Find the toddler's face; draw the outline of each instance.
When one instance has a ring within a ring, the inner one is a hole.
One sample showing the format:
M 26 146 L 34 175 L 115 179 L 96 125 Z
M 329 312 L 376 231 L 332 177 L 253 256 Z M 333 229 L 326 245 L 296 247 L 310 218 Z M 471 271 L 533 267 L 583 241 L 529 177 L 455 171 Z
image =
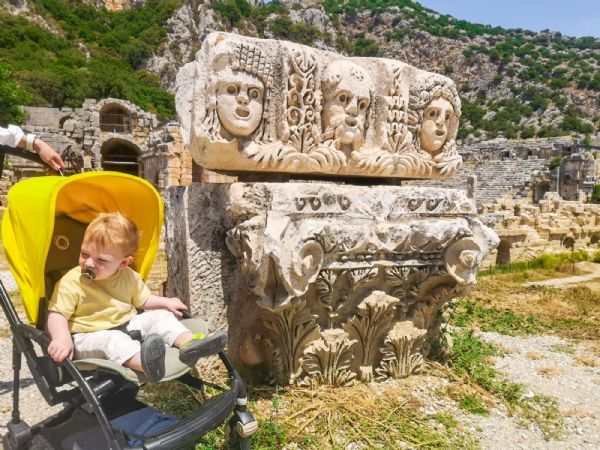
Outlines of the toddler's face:
M 100 248 L 92 243 L 88 243 L 84 242 L 82 245 L 79 260 L 79 265 L 83 272 L 87 269 L 92 269 L 95 275 L 94 280 L 101 280 L 109 277 L 113 275 L 121 268 L 128 266 L 132 261 L 132 256 L 123 255 L 121 250 L 114 246 L 109 246 L 105 248 Z

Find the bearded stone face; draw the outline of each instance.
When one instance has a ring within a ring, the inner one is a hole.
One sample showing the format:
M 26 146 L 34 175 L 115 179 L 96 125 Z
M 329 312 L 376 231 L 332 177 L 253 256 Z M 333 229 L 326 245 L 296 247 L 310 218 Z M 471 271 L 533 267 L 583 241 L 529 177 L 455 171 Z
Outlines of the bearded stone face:
M 217 113 L 222 127 L 233 136 L 247 137 L 253 133 L 259 125 L 262 118 L 263 108 L 264 86 L 259 78 L 249 73 L 227 69 L 220 72 L 216 95 L 217 101 Z
M 325 87 L 324 92 L 324 104 L 322 114 L 324 130 L 333 131 L 333 137 L 339 147 L 348 147 L 355 150 L 361 146 L 364 138 L 364 131 L 367 114 L 370 103 L 370 94 L 371 80 L 362 68 L 348 61 L 343 61 L 330 64 L 324 72 L 323 77 Z
M 424 110 L 423 119 L 420 131 L 419 137 L 421 148 L 428 153 L 433 153 L 439 151 L 445 143 L 448 137 L 448 131 L 451 118 L 454 113 L 453 105 L 446 99 L 439 97 L 430 102 Z

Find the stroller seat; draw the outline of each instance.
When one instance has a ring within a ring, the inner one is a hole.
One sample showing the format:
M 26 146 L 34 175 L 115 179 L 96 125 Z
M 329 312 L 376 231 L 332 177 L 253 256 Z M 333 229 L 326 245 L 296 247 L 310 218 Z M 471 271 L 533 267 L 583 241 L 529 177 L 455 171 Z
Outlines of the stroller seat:
M 190 375 L 190 367 L 179 361 L 178 349 L 168 347 L 165 359 L 166 374 L 163 380 L 176 380 L 203 394 L 205 386 L 214 387 L 218 394 L 211 396 L 188 417 L 159 430 L 149 430 L 147 435 L 135 435 L 133 441 L 127 430 L 119 429 L 120 417 L 127 417 L 152 408 L 135 399 L 139 385 L 146 382 L 144 376 L 108 360 L 98 359 L 66 360 L 58 365 L 47 356 L 50 339 L 45 330 L 47 303 L 55 284 L 66 272 L 77 265 L 82 240 L 87 225 L 98 213 L 118 211 L 131 218 L 142 232 L 139 249 L 132 267 L 146 280 L 157 250 L 163 218 L 162 198 L 144 179 L 116 172 L 89 172 L 68 177 L 42 177 L 29 179 L 16 184 L 9 192 L 8 207 L 2 221 L 2 237 L 11 270 L 19 286 L 29 325 L 22 322 L 0 280 L 0 302 L 13 333 L 13 366 L 14 372 L 12 421 L 7 425 L 8 433 L 1 439 L 6 450 L 33 448 L 54 449 L 171 450 L 188 448 L 201 440 L 202 436 L 227 421 L 233 443 L 237 448 L 250 449 L 250 437 L 258 428 L 257 422 L 247 408 L 245 385 L 224 351 L 217 353 L 229 375 L 229 388 L 206 382 Z M 50 405 L 64 404 L 63 411 L 30 428 L 20 417 L 19 408 L 20 370 L 23 356 L 41 393 Z M 193 332 L 208 333 L 208 324 L 201 319 L 187 318 L 184 324 Z M 89 424 L 91 418 L 95 425 L 83 434 L 77 424 Z M 32 445 L 36 440 L 42 437 L 52 444 L 47 446 Z M 63 430 L 59 441 L 51 441 L 53 430 Z M 79 429 L 78 436 L 65 436 L 65 430 L 75 433 Z M 102 436 L 106 442 L 98 442 L 97 436 Z
M 80 250 L 87 224 L 77 221 L 66 215 L 56 216 L 54 222 L 54 228 L 47 256 L 45 268 L 46 284 L 46 299 L 51 297 L 55 285 L 65 273 L 76 265 L 79 257 Z M 129 381 L 137 383 L 144 383 L 148 381 L 144 375 L 109 360 L 95 358 L 73 360 L 74 367 L 82 371 L 90 371 L 100 369 L 114 372 Z M 165 358 L 165 375 L 161 381 L 167 381 L 178 378 L 186 373 L 191 368 L 179 360 L 178 348 L 167 347 Z M 200 332 L 208 335 L 209 327 L 207 322 L 197 318 L 183 319 L 184 325 L 194 333 Z M 44 325 L 46 313 L 45 307 L 46 303 L 44 299 L 39 312 L 39 324 Z
M 100 368 L 118 374 L 127 380 L 136 383 L 145 383 L 148 381 L 143 374 L 132 370 L 109 360 L 94 358 L 75 360 L 72 362 L 76 368 L 82 371 L 89 371 L 96 370 Z M 179 378 L 190 370 L 190 367 L 186 365 L 179 360 L 179 349 L 167 346 L 165 357 L 165 375 L 160 382 L 167 381 Z M 190 319 L 183 319 L 182 323 L 194 333 L 200 332 L 206 334 L 208 333 L 208 325 L 205 321 L 195 318 Z

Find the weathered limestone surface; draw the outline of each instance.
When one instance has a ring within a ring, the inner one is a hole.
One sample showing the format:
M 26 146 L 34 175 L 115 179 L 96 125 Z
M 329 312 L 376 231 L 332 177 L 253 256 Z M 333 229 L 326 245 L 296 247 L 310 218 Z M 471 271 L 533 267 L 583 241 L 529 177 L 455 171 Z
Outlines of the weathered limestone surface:
M 254 39 L 226 33 L 212 33 L 205 40 L 195 60 L 182 68 L 177 76 L 176 99 L 185 143 L 190 145 L 193 159 L 206 169 L 234 172 L 270 172 L 405 178 L 435 178 L 451 176 L 462 164 L 455 142 L 461 105 L 454 83 L 446 77 L 423 71 L 398 61 L 379 58 L 350 58 L 289 42 Z
M 355 381 L 407 376 L 420 369 L 432 339 L 437 338 L 441 317 L 437 312 L 448 300 L 465 292 L 472 284 L 485 256 L 499 243 L 495 233 L 476 219 L 476 205 L 463 191 L 386 185 L 352 185 L 359 177 L 375 184 L 383 178 L 441 178 L 451 176 L 463 164 L 454 144 L 461 104 L 452 80 L 396 61 L 374 58 L 349 58 L 287 42 L 253 39 L 222 33 L 208 35 L 195 61 L 178 72 L 176 101 L 181 120 L 183 140 L 197 164 L 219 176 L 236 175 L 255 182 L 240 183 L 223 177 L 222 184 L 208 183 L 170 189 L 167 194 L 167 252 L 170 265 L 168 291 L 191 303 L 192 311 L 229 330 L 229 354 L 238 362 L 280 383 L 349 385 Z M 280 173 L 295 181 L 275 183 L 269 173 Z
M 227 325 L 230 333 L 229 353 L 238 361 L 249 367 L 262 368 L 282 383 L 323 383 L 345 385 L 354 380 L 406 376 L 419 369 L 426 350 L 425 339 L 436 336 L 439 317 L 435 314 L 443 304 L 472 285 L 482 260 L 498 243 L 496 234 L 476 219 L 475 204 L 460 191 L 392 186 L 356 186 L 327 183 L 235 183 L 231 184 L 199 184 L 169 190 L 167 202 L 167 252 L 170 265 L 168 286 L 171 293 L 191 302 L 192 310 L 210 320 L 215 326 Z

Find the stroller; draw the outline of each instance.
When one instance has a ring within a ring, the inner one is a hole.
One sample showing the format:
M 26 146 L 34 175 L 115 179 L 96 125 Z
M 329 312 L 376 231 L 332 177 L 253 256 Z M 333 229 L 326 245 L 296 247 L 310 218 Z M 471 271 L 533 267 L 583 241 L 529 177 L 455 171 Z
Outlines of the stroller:
M 229 375 L 231 388 L 227 388 L 198 379 L 190 374 L 190 368 L 179 361 L 177 349 L 169 348 L 165 357 L 166 373 L 162 381 L 177 380 L 204 396 L 206 386 L 218 394 L 206 399 L 193 414 L 183 419 L 167 416 L 136 399 L 142 375 L 110 361 L 101 359 L 69 360 L 57 364 L 46 355 L 50 337 L 44 330 L 47 301 L 55 284 L 65 272 L 77 265 L 80 247 L 87 224 L 100 212 L 119 211 L 134 220 L 142 232 L 139 254 L 134 266 L 143 279 L 147 278 L 157 250 L 163 218 L 163 203 L 157 191 L 143 179 L 116 172 L 90 172 L 66 177 L 38 177 L 19 182 L 9 192 L 7 209 L 2 220 L 2 236 L 9 264 L 19 286 L 29 325 L 20 320 L 4 286 L 0 280 L 0 301 L 13 335 L 13 404 L 12 419 L 2 440 L 5 449 L 124 449 L 168 450 L 191 448 L 207 433 L 227 421 L 230 444 L 238 448 L 249 449 L 251 436 L 259 425 L 248 410 L 245 385 L 223 350 L 217 353 Z M 40 391 L 49 405 L 63 404 L 63 410 L 31 428 L 20 417 L 19 406 L 20 370 L 23 356 Z M 207 332 L 207 324 L 199 319 L 187 318 L 184 324 L 194 332 Z M 35 161 L 34 154 L 18 154 Z

